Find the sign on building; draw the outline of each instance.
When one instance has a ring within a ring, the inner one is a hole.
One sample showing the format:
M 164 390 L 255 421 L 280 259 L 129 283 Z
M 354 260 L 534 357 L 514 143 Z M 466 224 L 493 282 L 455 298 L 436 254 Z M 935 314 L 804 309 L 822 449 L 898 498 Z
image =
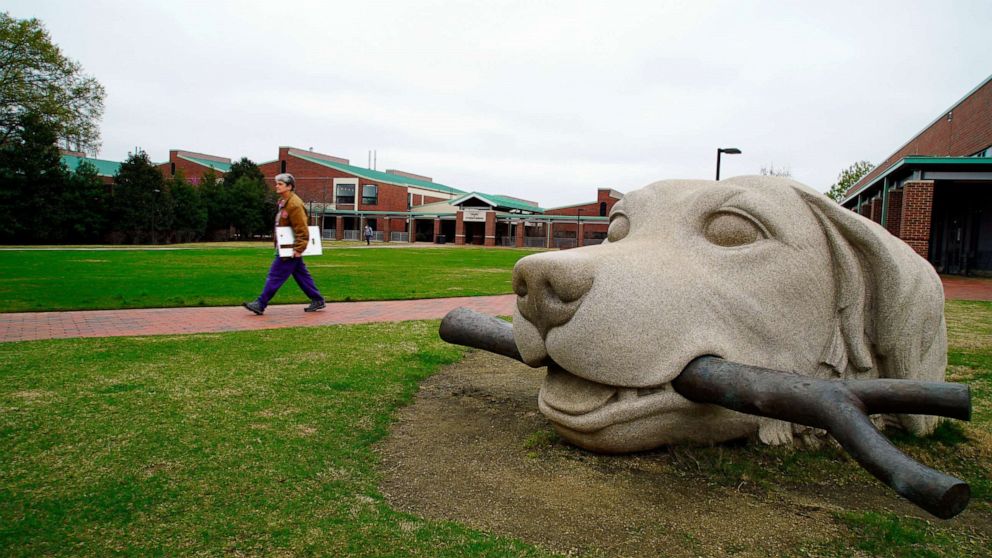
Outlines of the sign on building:
M 463 222 L 485 222 L 488 210 L 482 209 L 463 209 Z

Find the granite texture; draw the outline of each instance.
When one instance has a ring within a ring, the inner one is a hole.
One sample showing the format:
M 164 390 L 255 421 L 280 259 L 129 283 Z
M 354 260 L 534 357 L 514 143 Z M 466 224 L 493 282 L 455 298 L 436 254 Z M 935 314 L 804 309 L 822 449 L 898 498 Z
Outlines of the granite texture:
M 519 303 L 513 321 L 514 339 L 525 363 L 549 368 L 539 395 L 539 408 L 564 438 L 580 446 L 602 452 L 638 451 L 672 443 L 712 443 L 756 434 L 766 444 L 786 444 L 816 436 L 809 429 L 688 401 L 671 388 L 670 381 L 694 358 L 704 355 L 819 378 L 900 378 L 943 381 L 946 363 L 946 340 L 941 282 L 930 264 L 879 225 L 845 209 L 823 195 L 788 178 L 747 175 L 721 181 L 673 180 L 657 182 L 628 194 L 612 210 L 608 240 L 601 245 L 529 256 L 517 262 L 513 280 Z M 919 435 L 930 432 L 936 425 L 936 417 L 902 415 L 878 418 L 877 423 L 896 424 Z

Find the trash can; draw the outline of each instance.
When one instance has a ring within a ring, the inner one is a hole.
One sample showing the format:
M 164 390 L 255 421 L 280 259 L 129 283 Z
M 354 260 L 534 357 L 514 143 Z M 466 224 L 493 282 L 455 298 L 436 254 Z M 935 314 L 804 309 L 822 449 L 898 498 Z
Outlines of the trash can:
M 438 244 L 444 244 L 446 243 L 446 239 L 445 235 L 437 235 L 435 238 L 435 243 Z

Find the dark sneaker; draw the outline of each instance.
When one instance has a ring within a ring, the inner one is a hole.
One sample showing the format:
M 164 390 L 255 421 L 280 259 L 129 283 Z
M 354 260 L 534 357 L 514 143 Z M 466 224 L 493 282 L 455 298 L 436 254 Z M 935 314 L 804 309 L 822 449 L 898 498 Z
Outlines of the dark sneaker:
M 257 315 L 262 315 L 264 312 L 264 310 L 257 301 L 253 301 L 249 302 L 242 302 L 244 307 Z
M 312 300 L 310 305 L 303 310 L 306 312 L 315 312 L 324 309 L 326 305 L 325 301 L 321 300 L 317 301 L 318 300 Z

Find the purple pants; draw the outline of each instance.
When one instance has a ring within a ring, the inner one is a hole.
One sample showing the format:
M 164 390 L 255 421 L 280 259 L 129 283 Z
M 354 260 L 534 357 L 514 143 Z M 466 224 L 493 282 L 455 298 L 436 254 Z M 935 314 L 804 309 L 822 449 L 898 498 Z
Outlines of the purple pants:
M 313 301 L 323 301 L 324 299 L 315 284 L 313 279 L 304 263 L 303 258 L 284 258 L 276 256 L 270 268 L 263 291 L 257 300 L 263 310 L 278 290 L 291 275 L 304 293 Z

